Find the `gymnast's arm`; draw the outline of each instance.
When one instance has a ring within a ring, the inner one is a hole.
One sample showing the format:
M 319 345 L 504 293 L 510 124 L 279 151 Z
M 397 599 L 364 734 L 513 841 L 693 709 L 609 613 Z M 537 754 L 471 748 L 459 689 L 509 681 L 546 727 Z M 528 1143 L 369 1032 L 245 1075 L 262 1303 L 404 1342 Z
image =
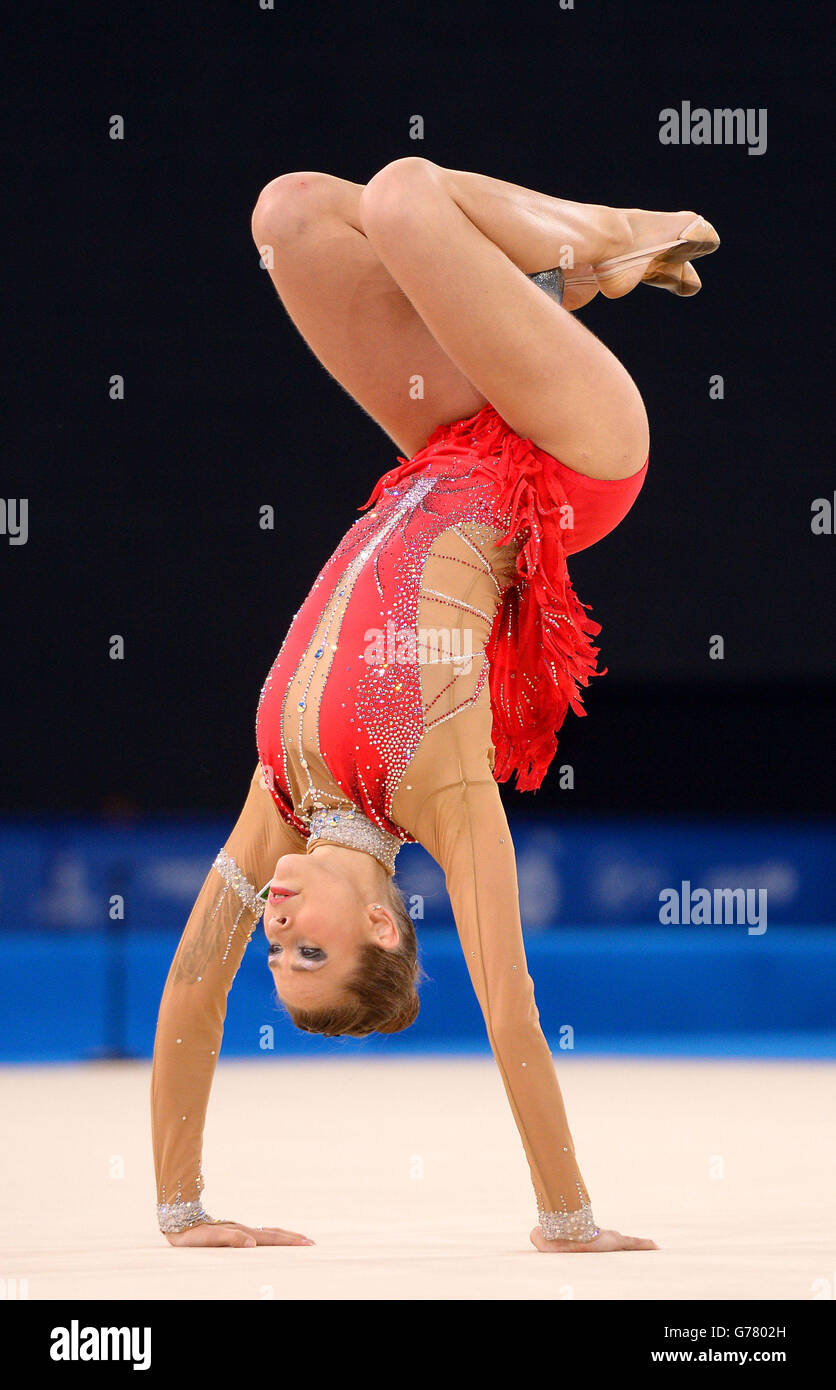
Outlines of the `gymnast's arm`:
M 172 1244 L 252 1245 L 305 1242 L 304 1236 L 273 1229 L 256 1232 L 237 1223 L 213 1221 L 202 1208 L 202 1138 L 209 1096 L 223 1033 L 228 993 L 263 909 L 256 892 L 269 880 L 282 854 L 304 851 L 304 838 L 282 819 L 257 767 L 240 817 L 205 881 L 183 933 L 167 979 L 159 1011 L 153 1060 L 151 1092 L 152 1134 L 160 1228 Z
M 470 977 L 484 1017 L 488 1037 L 527 1156 L 543 1235 L 548 1240 L 587 1242 L 599 1235 L 578 1165 L 550 1050 L 542 1031 L 524 951 L 514 850 L 498 788 L 493 778 L 489 707 L 483 704 L 449 719 L 425 736 L 392 805 L 397 822 L 408 829 L 442 867 Z

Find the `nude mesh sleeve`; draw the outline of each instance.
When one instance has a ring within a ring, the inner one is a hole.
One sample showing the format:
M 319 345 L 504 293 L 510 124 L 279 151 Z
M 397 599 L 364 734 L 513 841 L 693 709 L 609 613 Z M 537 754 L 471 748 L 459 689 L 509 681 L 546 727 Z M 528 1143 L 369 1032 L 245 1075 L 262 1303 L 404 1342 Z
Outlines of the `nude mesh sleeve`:
M 202 1207 L 202 1138 L 209 1096 L 222 1038 L 228 993 L 263 909 L 255 894 L 270 879 L 278 859 L 289 852 L 304 852 L 304 837 L 283 821 L 257 767 L 242 813 L 207 877 L 191 912 L 169 972 L 160 1006 L 155 1040 L 151 1087 L 152 1137 L 160 1228 L 165 1231 L 181 1230 L 209 1219 Z
M 462 546 L 462 538 L 448 533 L 435 546 L 423 579 L 422 625 L 459 624 L 459 651 L 467 647 L 475 654 L 471 671 L 452 681 L 450 669 L 429 668 L 421 675 L 426 705 L 433 717 L 392 801 L 395 821 L 412 833 L 442 867 L 471 981 L 484 1017 L 487 1034 L 527 1156 L 543 1233 L 549 1238 L 588 1241 L 598 1233 L 578 1163 L 550 1050 L 541 1028 L 524 949 L 514 848 L 500 796 L 493 774 L 492 717 L 487 686 L 479 683 L 480 658 L 497 602 L 495 580 L 507 558 L 474 533 L 467 538 L 491 561 L 491 573 L 481 573 L 477 555 Z

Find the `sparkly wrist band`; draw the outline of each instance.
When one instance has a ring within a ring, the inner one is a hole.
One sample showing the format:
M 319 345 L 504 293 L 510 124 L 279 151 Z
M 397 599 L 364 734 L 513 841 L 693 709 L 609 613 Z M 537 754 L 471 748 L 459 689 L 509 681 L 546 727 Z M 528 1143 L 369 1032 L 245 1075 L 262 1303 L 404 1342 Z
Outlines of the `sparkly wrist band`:
M 600 1230 L 595 1223 L 591 1206 L 585 1203 L 579 1211 L 539 1212 L 539 1225 L 544 1236 L 551 1240 L 569 1240 L 586 1243 L 594 1239 L 600 1234 Z
M 199 1224 L 216 1224 L 210 1216 L 204 1211 L 201 1198 L 191 1201 L 183 1201 L 158 1204 L 157 1209 L 159 1228 L 162 1233 L 177 1233 Z
M 223 849 L 218 853 L 212 867 L 220 874 L 228 888 L 232 888 L 242 903 L 256 918 L 260 917 L 264 907 L 264 903 L 258 896 L 256 889 L 230 855 Z

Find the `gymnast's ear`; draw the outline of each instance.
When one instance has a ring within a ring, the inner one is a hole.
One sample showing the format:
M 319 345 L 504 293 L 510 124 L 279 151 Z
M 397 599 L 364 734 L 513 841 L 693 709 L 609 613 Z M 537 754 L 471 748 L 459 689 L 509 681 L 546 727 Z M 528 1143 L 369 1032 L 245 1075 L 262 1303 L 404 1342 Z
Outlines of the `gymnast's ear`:
M 369 905 L 368 911 L 372 932 L 372 944 L 376 945 L 387 951 L 397 950 L 401 944 L 401 934 L 397 922 L 397 913 L 393 908 L 383 903 L 374 903 Z

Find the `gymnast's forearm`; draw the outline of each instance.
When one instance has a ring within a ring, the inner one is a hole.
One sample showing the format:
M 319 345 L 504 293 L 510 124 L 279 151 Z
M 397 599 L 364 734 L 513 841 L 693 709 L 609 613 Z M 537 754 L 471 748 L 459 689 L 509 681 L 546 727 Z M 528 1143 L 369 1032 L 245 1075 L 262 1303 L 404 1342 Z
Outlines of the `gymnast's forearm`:
M 166 983 L 159 1014 L 152 1072 L 152 1131 L 160 1228 L 174 1232 L 208 1219 L 202 1208 L 202 1136 L 209 1096 L 222 1040 L 228 994 L 245 951 L 263 910 L 256 891 L 269 878 L 280 855 L 298 850 L 301 836 L 280 818 L 260 770 L 256 767 L 241 815 L 206 879 L 186 925 Z
M 201 1202 L 203 1132 L 213 1078 L 222 1040 L 228 994 L 256 919 L 214 868 L 204 883 L 171 966 L 160 1007 L 155 1041 L 151 1089 L 152 1135 L 160 1228 L 166 1232 L 181 1230 L 207 1218 Z
M 548 1237 L 586 1241 L 597 1235 L 588 1192 L 576 1160 L 574 1145 L 549 1045 L 540 1027 L 530 977 L 524 976 L 524 986 L 528 992 L 528 1003 L 519 1000 L 492 1011 L 483 1005 L 491 1045 L 529 1164 L 541 1228 Z
M 472 984 L 483 1014 L 487 1033 L 527 1157 L 542 1230 L 547 1237 L 589 1242 L 596 1233 L 588 1194 L 577 1165 L 572 1138 L 549 1046 L 541 1028 L 524 949 L 514 848 L 496 783 L 475 771 L 473 782 L 465 779 L 441 789 L 426 798 L 414 824 L 420 840 L 443 867 L 457 929 Z M 463 741 L 456 757 L 463 768 L 467 754 Z M 445 736 L 464 738 L 462 732 Z

